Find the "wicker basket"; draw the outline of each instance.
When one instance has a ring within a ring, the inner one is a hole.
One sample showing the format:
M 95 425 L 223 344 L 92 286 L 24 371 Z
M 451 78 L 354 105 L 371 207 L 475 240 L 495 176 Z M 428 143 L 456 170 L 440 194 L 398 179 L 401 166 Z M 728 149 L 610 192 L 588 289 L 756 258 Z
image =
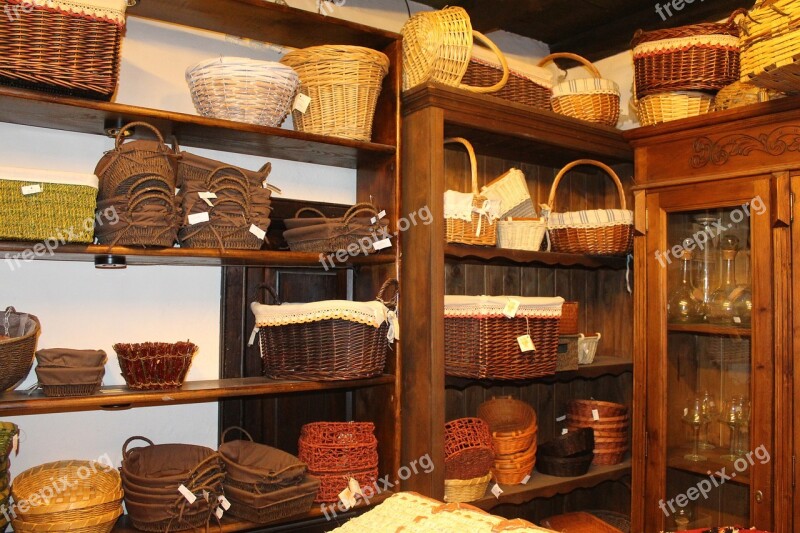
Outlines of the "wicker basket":
M 46 397 L 72 397 L 93 395 L 99 391 L 105 372 L 105 367 L 102 365 L 95 367 L 47 367 L 40 364 L 35 369 L 39 384 Z
M 193 358 L 197 350 L 197 346 L 190 342 L 179 342 L 177 343 L 157 343 L 115 344 L 113 347 L 118 356 L 121 371 L 128 387 L 134 390 L 167 390 L 180 388 L 184 382 Z
M 225 495 L 231 504 L 229 511 L 230 515 L 257 524 L 265 524 L 298 515 L 306 514 L 312 507 L 320 486 L 319 479 L 308 477 L 300 485 L 287 488 L 269 495 L 271 502 L 264 505 L 257 506 L 247 502 L 251 494 L 226 485 Z
M 548 71 L 546 76 L 537 76 L 521 70 L 516 70 L 510 66 L 507 83 L 499 91 L 493 92 L 492 96 L 516 103 L 548 111 L 552 110 L 551 98 L 552 94 L 552 84 Z M 462 81 L 465 85 L 482 87 L 494 85 L 500 82 L 503 76 L 503 66 L 475 57 L 474 52 Z
M 594 455 L 591 451 L 569 457 L 553 457 L 548 455 L 540 450 L 537 454 L 537 458 L 536 469 L 543 474 L 559 477 L 576 477 L 584 475 L 590 470 Z
M 446 242 L 472 245 L 495 246 L 497 237 L 495 219 L 499 214 L 499 204 L 495 208 L 488 198 L 479 194 L 478 188 L 477 161 L 474 149 L 469 141 L 461 137 L 445 138 L 445 144 L 455 143 L 463 145 L 466 149 L 469 157 L 472 189 L 471 193 L 472 199 L 471 209 L 464 208 L 469 193 L 462 193 L 455 191 L 446 191 L 445 198 Z
M 559 331 L 560 335 L 575 335 L 579 333 L 579 324 L 578 320 L 579 314 L 579 302 L 569 301 L 565 301 L 562 306 L 562 311 Z
M 297 73 L 291 68 L 279 63 L 234 57 L 220 57 L 207 60 L 187 69 L 186 78 L 195 108 L 200 115 L 208 117 L 273 127 L 279 127 L 288 115 L 299 84 Z
M 414 492 L 406 491 L 394 493 L 382 503 L 364 513 L 349 520 L 332 532 L 339 533 L 362 533 L 366 531 L 395 531 L 399 528 L 407 527 L 431 515 L 434 511 L 442 506 L 441 501 L 426 497 Z
M 616 126 L 619 119 L 620 109 L 620 96 L 619 87 L 614 81 L 602 78 L 598 70 L 590 62 L 578 55 L 569 53 L 553 53 L 540 60 L 539 67 L 544 65 L 555 59 L 565 58 L 577 61 L 587 68 L 593 77 L 566 81 L 556 84 L 553 89 L 552 106 L 554 112 L 582 120 L 612 126 Z
M 716 91 L 739 79 L 740 71 L 739 48 L 739 29 L 733 21 L 734 15 L 725 23 L 705 23 L 646 32 L 638 30 L 632 40 L 635 74 L 636 97 L 640 99 L 646 96 L 674 91 Z
M 325 474 L 320 474 L 309 472 L 309 475 L 319 480 L 320 486 L 314 501 L 316 503 L 330 503 L 339 501 L 339 495 L 344 489 L 348 487 L 351 479 L 355 479 L 362 488 L 371 486 L 376 488 L 378 479 L 378 468 L 361 471 L 354 471 L 345 473 Z
M 559 458 L 572 457 L 590 452 L 594 449 L 595 445 L 594 432 L 592 428 L 583 428 L 560 435 L 545 443 L 539 446 L 539 450 L 540 454 L 555 458 Z
M 504 55 L 489 39 L 479 32 L 473 30 L 468 13 L 461 7 L 449 7 L 438 11 L 417 13 L 406 22 L 401 31 L 403 38 L 403 91 L 407 90 L 427 82 L 434 82 L 478 93 L 490 93 L 498 91 L 504 87 L 509 77 L 508 65 Z M 461 83 L 472 57 L 473 37 L 487 46 L 500 60 L 502 70 L 501 79 L 491 85 L 478 87 Z
M 567 405 L 567 413 L 580 417 L 587 418 L 593 418 L 593 410 L 597 410 L 599 417 L 603 420 L 608 419 L 617 420 L 628 416 L 628 407 L 622 404 L 611 402 L 595 400 L 577 399 L 571 399 Z
M 546 223 L 543 219 L 537 218 L 526 219 L 510 218 L 497 222 L 497 247 L 504 249 L 511 249 L 531 251 L 539 251 L 546 232 Z
M 633 213 L 627 210 L 624 190 L 617 174 L 609 166 L 594 160 L 582 159 L 571 162 L 559 171 L 552 185 L 547 205 L 543 207 L 543 213 L 548 220 L 548 232 L 553 251 L 558 252 L 597 255 L 625 255 L 631 252 L 633 243 Z M 554 213 L 557 188 L 562 178 L 573 168 L 582 165 L 595 166 L 603 170 L 613 179 L 617 189 L 621 205 L 621 210 L 601 210 Z
M 284 220 L 287 228 L 283 235 L 291 251 L 321 253 L 334 253 L 341 250 L 360 252 L 367 254 L 376 253 L 375 244 L 388 236 L 386 219 L 378 219 L 379 211 L 372 203 L 358 203 L 353 206 L 340 218 L 328 218 L 322 212 L 310 207 L 302 208 L 295 213 L 294 218 Z M 300 218 L 305 213 L 317 214 L 319 218 Z
M 512 217 L 533 218 L 537 216 L 524 175 L 519 169 L 513 168 L 481 188 L 480 195 L 492 200 L 500 202 L 500 217 Z
M 4 12 L 0 20 L 0 83 L 61 94 L 105 100 L 110 100 L 117 87 L 119 72 L 120 47 L 125 25 L 126 2 L 122 0 L 107 2 L 92 0 L 76 0 L 48 2 L 25 2 L 18 0 L 0 0 L 0 11 Z
M 485 494 L 493 474 L 489 473 L 483 476 L 465 480 L 459 479 L 445 479 L 445 485 L 444 502 L 470 502 L 482 498 Z
M 714 110 L 714 96 L 701 92 L 667 92 L 643 97 L 636 105 L 641 126 L 647 126 L 702 115 Z
M 758 86 L 788 93 L 797 93 L 800 89 L 800 62 L 797 57 L 800 52 L 800 7 L 794 0 L 757 0 L 752 10 L 736 19 L 741 28 L 741 81 L 746 81 Z
M 383 372 L 387 353 L 391 343 L 387 338 L 390 329 L 391 313 L 396 307 L 397 293 L 389 297 L 390 287 L 397 288 L 397 279 L 388 279 L 382 286 L 374 302 L 354 302 L 334 300 L 303 304 L 281 305 L 265 305 L 255 302 L 251 305 L 259 332 L 260 345 L 265 374 L 273 379 L 316 380 L 324 381 L 358 379 L 373 377 Z M 262 286 L 269 291 L 276 302 L 280 303 L 272 287 Z
M 33 315 L 16 312 L 15 307 L 7 307 L 0 323 L 0 334 L 7 338 L 0 340 L 0 391 L 8 390 L 12 388 L 27 376 L 32 366 L 38 338 L 41 328 L 38 318 Z
M 586 365 L 593 363 L 601 335 L 598 331 L 594 336 L 586 337 L 582 334 L 579 335 L 578 346 L 579 360 L 579 364 Z
M 12 451 L 14 439 L 15 436 L 19 435 L 19 428 L 15 423 L 0 421 L 0 471 L 8 472 L 9 466 L 8 457 Z
M 514 318 L 508 318 L 503 313 L 504 308 L 509 302 L 509 297 L 498 297 L 484 296 L 476 297 L 447 295 L 445 299 L 445 370 L 447 375 L 479 379 L 518 380 L 535 378 L 555 374 L 559 336 L 558 332 L 562 298 L 534 298 L 512 297 L 521 304 Z M 518 338 L 530 335 L 536 350 L 522 352 Z
M 495 457 L 489 425 L 483 419 L 472 417 L 455 419 L 445 424 L 445 478 L 467 480 L 486 475 L 492 466 Z
M 320 422 L 303 425 L 299 442 L 299 459 L 308 466 L 309 471 L 315 474 L 332 473 L 346 473 L 350 471 L 357 471 L 374 469 L 378 464 L 377 440 L 374 434 L 374 425 L 369 422 L 349 422 L 345 423 L 331 422 Z
M 736 108 L 753 104 L 783 98 L 785 94 L 776 90 L 759 87 L 748 82 L 737 81 L 721 89 L 714 98 L 714 109 L 719 111 Z
M 253 441 L 252 436 L 241 427 L 231 427 L 222 432 L 221 443 L 218 450 L 226 470 L 226 486 L 230 485 L 237 489 L 254 494 L 259 494 L 268 492 L 295 484 L 303 478 L 308 468 L 300 459 L 286 452 Z M 239 431 L 249 440 L 224 441 L 231 431 Z
M 13 528 L 16 533 L 50 533 L 62 531 L 67 531 L 71 533 L 109 533 L 113 530 L 118 518 L 123 514 L 122 506 L 117 502 L 115 509 L 102 515 L 86 519 L 82 519 L 70 521 L 55 521 L 43 523 L 34 523 L 26 521 L 23 519 L 13 519 L 11 523 Z
M 478 407 L 477 416 L 488 423 L 491 432 L 495 452 L 499 456 L 505 456 L 525 451 L 536 445 L 537 423 L 536 413 L 530 405 L 525 402 L 508 397 L 494 398 L 483 403 Z
M 306 111 L 293 110 L 294 127 L 297 131 L 346 138 L 361 141 L 371 141 L 373 118 L 383 81 L 389 70 L 389 59 L 385 54 L 368 48 L 352 46 L 329 46 L 325 45 L 292 51 L 284 56 L 280 62 L 296 70 L 300 80 L 300 93 L 310 97 L 311 101 Z

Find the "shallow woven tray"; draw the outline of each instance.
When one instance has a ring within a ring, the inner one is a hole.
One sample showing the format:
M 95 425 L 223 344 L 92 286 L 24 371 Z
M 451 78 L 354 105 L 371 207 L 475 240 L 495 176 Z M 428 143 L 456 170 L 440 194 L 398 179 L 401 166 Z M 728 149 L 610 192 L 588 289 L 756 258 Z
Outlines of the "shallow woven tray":
M 444 498 L 445 502 L 467 502 L 474 501 L 483 497 L 491 479 L 492 475 L 489 473 L 484 476 L 476 478 L 464 480 L 458 479 L 445 479 L 445 491 Z

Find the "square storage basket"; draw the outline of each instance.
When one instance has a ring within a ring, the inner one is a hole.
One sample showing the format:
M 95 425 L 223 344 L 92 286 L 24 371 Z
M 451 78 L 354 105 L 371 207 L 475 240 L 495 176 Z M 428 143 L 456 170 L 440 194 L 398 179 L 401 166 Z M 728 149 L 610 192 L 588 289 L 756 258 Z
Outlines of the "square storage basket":
M 449 296 L 445 297 L 445 367 L 447 375 L 479 379 L 503 379 L 507 380 L 528 379 L 554 374 L 556 370 L 560 320 L 563 298 L 491 296 Z M 529 334 L 536 350 L 523 352 L 517 338 Z M 509 318 L 503 313 L 511 298 L 520 303 L 514 318 Z
M 96 175 L 21 168 L 0 167 L 0 201 L 5 206 L 0 212 L 0 239 L 26 241 L 64 240 L 68 242 L 89 243 L 93 242 L 95 210 L 98 182 Z

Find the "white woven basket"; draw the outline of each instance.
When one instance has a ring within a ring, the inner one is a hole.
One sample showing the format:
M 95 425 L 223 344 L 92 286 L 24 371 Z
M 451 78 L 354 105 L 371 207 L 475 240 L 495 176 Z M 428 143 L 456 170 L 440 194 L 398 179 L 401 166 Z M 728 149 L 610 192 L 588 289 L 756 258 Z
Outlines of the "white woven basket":
M 292 68 L 279 63 L 232 57 L 221 57 L 204 61 L 186 70 L 186 78 L 196 110 L 202 116 L 273 127 L 280 126 L 290 111 L 299 83 L 298 75 Z
M 501 202 L 501 217 L 513 217 L 532 218 L 537 216 L 524 175 L 519 169 L 514 168 L 495 179 L 481 189 L 481 195 L 490 200 L 497 200 Z
M 532 251 L 539 251 L 546 232 L 546 223 L 543 219 L 525 220 L 510 219 L 497 222 L 497 247 L 499 248 Z
M 597 332 L 594 336 L 586 337 L 582 334 L 579 335 L 578 344 L 578 363 L 584 365 L 593 364 L 601 334 Z

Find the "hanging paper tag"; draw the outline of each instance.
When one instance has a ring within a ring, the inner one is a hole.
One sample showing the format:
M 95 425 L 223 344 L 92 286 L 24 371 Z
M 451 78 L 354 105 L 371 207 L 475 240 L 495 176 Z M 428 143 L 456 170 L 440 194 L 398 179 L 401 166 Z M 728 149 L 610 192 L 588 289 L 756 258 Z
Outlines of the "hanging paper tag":
M 495 483 L 491 490 L 492 493 L 498 500 L 500 496 L 504 491 L 500 488 L 499 484 Z
M 359 483 L 356 479 L 350 478 L 348 483 L 348 487 L 352 495 L 359 495 L 363 497 L 364 495 Z
M 252 223 L 248 231 L 254 235 L 260 240 L 264 240 L 266 236 L 266 232 L 257 226 L 253 224 Z
M 185 499 L 190 503 L 188 504 L 194 504 L 197 499 L 197 497 L 183 484 L 178 487 L 178 492 L 183 495 Z
M 219 501 L 222 508 L 226 511 L 230 509 L 231 505 L 231 504 L 224 495 L 220 495 L 218 498 L 218 502 Z
M 254 346 L 253 345 L 255 341 L 256 337 L 256 336 L 259 330 L 259 326 L 255 326 L 252 331 L 248 343 L 248 347 Z
M 398 317 L 396 312 L 389 310 L 387 317 L 389 321 L 389 329 L 387 333 L 387 337 L 390 343 L 400 339 L 400 326 Z
M 515 317 L 521 303 L 517 299 L 509 298 L 502 312 L 505 317 L 509 318 L 513 318 Z
M 19 434 L 15 434 L 13 437 L 12 442 L 12 451 L 14 452 L 15 456 L 18 455 L 19 449 Z
M 592 414 L 593 420 L 598 421 L 600 420 L 599 413 L 597 409 L 592 409 Z
M 203 489 L 202 493 L 204 500 L 207 501 L 209 500 L 209 495 L 208 491 L 204 490 Z
M 564 435 L 568 434 L 568 430 L 567 428 L 563 428 L 561 434 Z
M 530 481 L 531 477 L 530 475 L 526 475 L 523 479 L 520 484 L 524 485 L 528 483 Z
M 566 415 L 563 415 L 556 418 L 557 423 L 558 422 L 562 422 L 566 420 Z
M 190 225 L 192 225 L 204 222 L 208 222 L 210 219 L 209 212 L 204 212 L 202 213 L 192 214 L 188 216 L 188 221 Z
M 311 102 L 311 97 L 302 93 L 298 93 L 297 97 L 295 99 L 294 103 L 293 108 L 301 113 L 305 114 Z
M 222 518 L 224 514 L 224 510 L 220 507 L 218 507 L 215 511 L 215 515 L 217 518 L 218 519 L 222 519 Z
M 205 201 L 209 206 L 213 207 L 213 203 L 209 200 L 213 199 L 217 199 L 217 195 L 216 194 L 212 192 L 207 191 L 205 192 L 200 192 L 198 193 L 199 197 Z
M 377 216 L 371 218 L 371 223 L 374 224 L 385 217 L 386 215 L 386 211 L 382 209 L 381 213 L 380 211 Z
M 339 499 L 344 506 L 346 510 L 353 508 L 357 503 L 350 489 L 346 487 L 339 495 Z
M 522 352 L 526 352 L 535 351 L 535 346 L 530 335 L 524 335 L 517 338 L 518 343 Z
M 180 189 L 179 188 L 175 188 L 175 196 L 178 196 L 180 192 Z
M 24 186 L 20 189 L 22 190 L 22 194 L 26 196 L 29 195 L 37 194 L 42 192 L 42 186 L 39 184 L 35 184 L 33 185 Z
M 387 248 L 392 247 L 391 240 L 388 238 L 378 241 L 373 244 L 373 248 L 377 251 Z
M 683 415 L 684 417 L 688 416 L 688 408 L 684 408 Z

